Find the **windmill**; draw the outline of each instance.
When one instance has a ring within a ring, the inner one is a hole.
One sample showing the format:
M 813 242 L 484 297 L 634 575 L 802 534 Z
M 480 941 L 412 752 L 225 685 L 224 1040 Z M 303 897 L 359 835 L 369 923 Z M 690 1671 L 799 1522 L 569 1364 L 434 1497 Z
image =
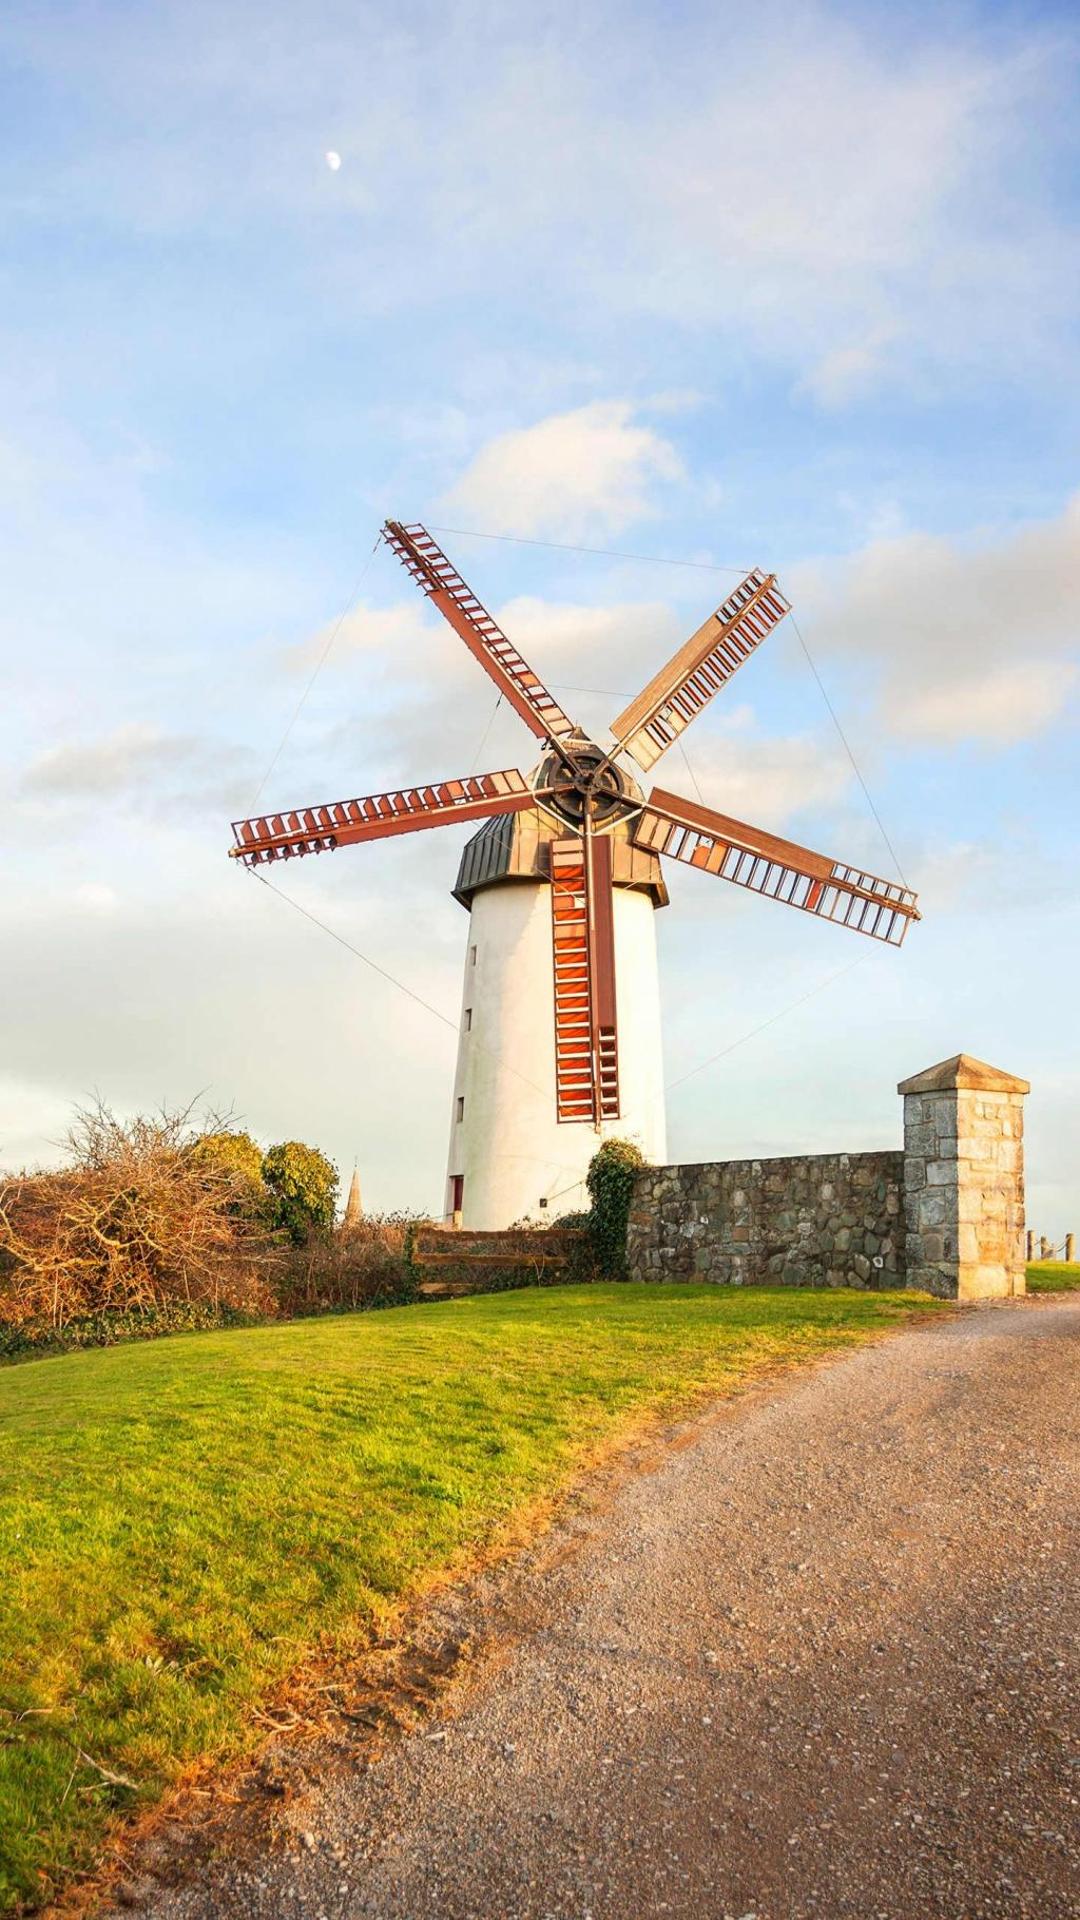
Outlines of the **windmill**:
M 791 609 L 773 574 L 753 569 L 612 723 L 613 745 L 596 744 L 566 715 L 424 527 L 387 521 L 382 536 L 543 747 L 529 776 L 512 768 L 234 822 L 231 856 L 249 867 L 442 825 L 484 820 L 463 852 L 454 893 L 470 913 L 445 1209 L 448 1217 L 473 1227 L 498 1227 L 535 1213 L 557 1194 L 563 1211 L 577 1202 L 598 1135 L 635 1137 L 653 1163 L 664 1160 L 664 1111 L 654 911 L 667 903 L 661 855 L 796 909 L 898 947 L 918 911 L 912 891 L 657 787 L 645 796 L 635 774 L 648 772 Z

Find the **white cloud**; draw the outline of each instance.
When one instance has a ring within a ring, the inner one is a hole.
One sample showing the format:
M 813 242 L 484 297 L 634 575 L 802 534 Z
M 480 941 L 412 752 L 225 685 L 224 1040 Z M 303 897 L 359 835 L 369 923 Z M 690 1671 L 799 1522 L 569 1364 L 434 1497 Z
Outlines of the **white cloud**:
M 44 1161 L 55 1162 L 59 1157 L 59 1147 L 70 1124 L 77 1093 L 73 1088 L 66 1094 L 49 1085 L 39 1085 L 30 1073 L 24 1078 L 5 1073 L 0 1075 L 0 1170 L 9 1171 Z
M 785 828 L 800 811 L 832 807 L 843 799 L 852 777 L 849 763 L 837 749 L 808 734 L 781 736 L 759 732 L 749 708 L 742 707 L 726 719 L 722 735 L 686 736 L 692 776 L 674 747 L 655 774 L 658 785 L 674 788 L 693 800 L 699 785 L 706 804 L 753 825 L 775 830 Z
M 76 886 L 72 895 L 75 906 L 83 912 L 94 914 L 112 914 L 119 904 L 119 895 L 113 887 L 99 883 L 84 882 Z
M 164 812 L 212 808 L 226 811 L 237 804 L 250 784 L 253 757 L 248 750 L 192 735 L 171 734 L 160 728 L 134 721 L 92 740 L 66 743 L 45 750 L 23 771 L 16 790 L 26 810 L 58 814 L 64 802 L 80 801 L 79 822 L 92 824 L 94 813 L 116 801 L 144 806 L 147 816 L 159 817 Z
M 927 834 L 916 858 L 920 905 L 928 924 L 950 913 L 993 915 L 1000 923 L 1007 918 L 1048 914 L 1075 907 L 1076 892 L 1072 874 L 1043 842 L 1022 822 L 1004 822 L 998 836 L 980 840 L 951 840 L 943 844 Z
M 894 335 L 891 329 L 879 328 L 861 341 L 831 349 L 809 370 L 800 384 L 799 391 L 806 393 L 826 409 L 838 409 L 876 385 L 884 368 L 886 350 Z
M 883 667 L 882 714 L 893 732 L 940 741 L 1010 742 L 1032 735 L 1058 716 L 1074 685 L 1080 635 L 1080 498 L 1077 494 L 1059 517 L 964 544 L 922 532 L 874 542 L 843 562 L 795 570 L 792 583 L 798 603 L 809 608 L 822 643 Z
M 545 536 L 569 540 L 613 536 L 656 510 L 656 489 L 681 478 L 682 466 L 672 445 L 650 427 L 635 423 L 633 407 L 626 401 L 597 401 L 569 412 L 552 415 L 531 426 L 501 434 L 484 445 L 443 500 L 440 511 L 471 518 L 483 530 L 522 536 Z
M 498 616 L 500 623 L 534 666 L 533 653 L 576 677 L 582 674 L 607 675 L 606 684 L 616 695 L 637 672 L 639 659 L 648 660 L 650 646 L 655 654 L 654 672 L 674 643 L 675 621 L 671 607 L 662 602 L 632 602 L 598 605 L 552 602 L 537 596 L 521 595 L 501 605 Z
M 1008 744 L 1031 736 L 1056 718 L 1075 683 L 1078 667 L 1068 662 L 1035 660 L 991 667 L 975 679 L 946 678 L 944 684 L 912 692 L 899 702 L 898 717 L 905 730 L 942 743 L 968 737 L 989 743 Z
M 305 639 L 283 651 L 281 661 L 290 671 L 308 672 L 325 659 L 327 665 L 359 652 L 376 664 L 380 661 L 404 663 L 428 648 L 431 636 L 431 624 L 425 614 L 424 602 L 418 590 L 415 602 L 379 607 L 364 604 L 355 608 L 342 619 L 329 622 Z
M 21 783 L 24 793 L 53 797 L 98 795 L 104 796 L 122 793 L 141 780 L 158 776 L 165 769 L 184 765 L 201 754 L 201 745 L 188 736 L 170 736 L 157 728 L 135 723 L 117 729 L 111 736 L 87 743 L 73 743 L 49 749 L 30 765 L 23 774 Z

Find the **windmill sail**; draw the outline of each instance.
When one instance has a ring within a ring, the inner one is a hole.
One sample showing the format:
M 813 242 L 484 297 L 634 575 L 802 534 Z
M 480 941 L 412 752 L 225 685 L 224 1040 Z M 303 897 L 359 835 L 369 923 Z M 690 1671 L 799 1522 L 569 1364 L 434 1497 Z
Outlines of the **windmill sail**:
M 773 573 L 752 570 L 613 722 L 614 745 L 600 745 L 569 718 L 423 526 L 387 520 L 383 538 L 542 746 L 536 771 L 501 770 L 235 821 L 231 858 L 248 867 L 460 822 L 487 822 L 469 843 L 454 893 L 471 914 L 448 1168 L 449 1213 L 472 1224 L 504 1224 L 531 1211 L 555 1168 L 565 1193 L 583 1179 L 599 1133 L 614 1121 L 658 1160 L 664 1159 L 662 1080 L 653 908 L 667 904 L 660 854 L 703 869 L 739 886 L 898 948 L 919 912 L 912 891 L 660 789 L 647 796 L 629 761 L 646 773 L 790 611 Z M 535 941 L 536 889 L 550 882 L 553 947 Z M 524 1085 L 546 1090 L 539 1107 L 522 1108 Z M 622 979 L 616 980 L 616 914 Z M 547 1022 L 553 997 L 553 1055 Z
M 276 860 L 327 851 L 346 845 L 463 821 L 522 810 L 535 805 L 536 795 L 518 770 L 507 770 L 370 796 L 267 815 L 233 823 L 235 843 L 229 854 L 249 867 Z
M 755 569 L 656 675 L 646 688 L 611 724 L 619 749 L 629 752 L 643 772 L 649 769 L 791 609 L 776 585 L 776 576 Z
M 561 741 L 576 732 L 573 724 L 423 526 L 387 521 L 383 530 L 384 538 L 424 591 L 478 659 L 513 708 L 537 737 Z
M 595 1123 L 620 1117 L 615 982 L 614 910 L 610 840 L 588 836 L 570 836 L 554 841 L 551 848 L 556 1088 L 558 1120 Z
M 662 790 L 654 789 L 634 826 L 635 843 L 700 868 L 753 891 L 899 947 L 912 921 L 919 918 L 915 894 L 905 887 L 884 880 Z

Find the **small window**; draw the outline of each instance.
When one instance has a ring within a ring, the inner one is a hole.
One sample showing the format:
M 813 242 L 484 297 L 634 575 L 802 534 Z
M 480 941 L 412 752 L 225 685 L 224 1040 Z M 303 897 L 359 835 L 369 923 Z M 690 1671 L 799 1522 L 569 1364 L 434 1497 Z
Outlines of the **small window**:
M 472 945 L 469 950 L 469 962 L 471 966 L 475 966 L 477 962 L 477 949 L 476 945 Z
M 463 1095 L 457 1096 L 456 1107 L 456 1118 L 459 1123 L 463 1121 L 465 1101 Z
M 464 1031 L 469 1032 L 472 1028 L 472 1008 L 466 1008 L 464 1012 Z
M 460 1174 L 451 1176 L 451 1212 L 456 1215 L 461 1212 L 463 1204 L 464 1176 Z

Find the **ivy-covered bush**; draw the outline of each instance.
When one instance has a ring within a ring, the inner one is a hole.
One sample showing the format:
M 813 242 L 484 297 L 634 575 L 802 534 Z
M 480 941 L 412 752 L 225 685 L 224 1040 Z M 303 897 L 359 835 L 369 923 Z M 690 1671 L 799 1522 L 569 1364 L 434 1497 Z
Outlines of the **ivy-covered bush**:
M 611 1138 L 604 1142 L 592 1159 L 587 1173 L 587 1185 L 591 1200 L 591 1211 L 587 1218 L 597 1270 L 604 1279 L 626 1279 L 626 1257 L 629 1215 L 635 1175 L 644 1164 L 644 1156 L 633 1142 Z
M 248 1132 L 238 1128 L 220 1127 L 197 1136 L 187 1149 L 188 1157 L 193 1164 L 213 1173 L 223 1174 L 232 1180 L 235 1191 L 234 1209 L 245 1212 L 265 1222 L 269 1211 L 264 1176 L 264 1156 L 262 1150 Z
M 294 1245 L 301 1246 L 313 1232 L 328 1232 L 333 1227 L 339 1180 L 337 1169 L 321 1151 L 296 1140 L 270 1146 L 262 1160 L 262 1178 L 269 1195 L 270 1220 L 273 1227 L 287 1234 Z
M 576 1244 L 562 1276 L 563 1282 L 569 1284 L 589 1283 L 604 1277 L 599 1265 L 593 1234 L 593 1216 L 589 1210 L 574 1210 L 558 1217 L 552 1223 L 553 1227 L 569 1229 L 582 1234 L 583 1238 Z

